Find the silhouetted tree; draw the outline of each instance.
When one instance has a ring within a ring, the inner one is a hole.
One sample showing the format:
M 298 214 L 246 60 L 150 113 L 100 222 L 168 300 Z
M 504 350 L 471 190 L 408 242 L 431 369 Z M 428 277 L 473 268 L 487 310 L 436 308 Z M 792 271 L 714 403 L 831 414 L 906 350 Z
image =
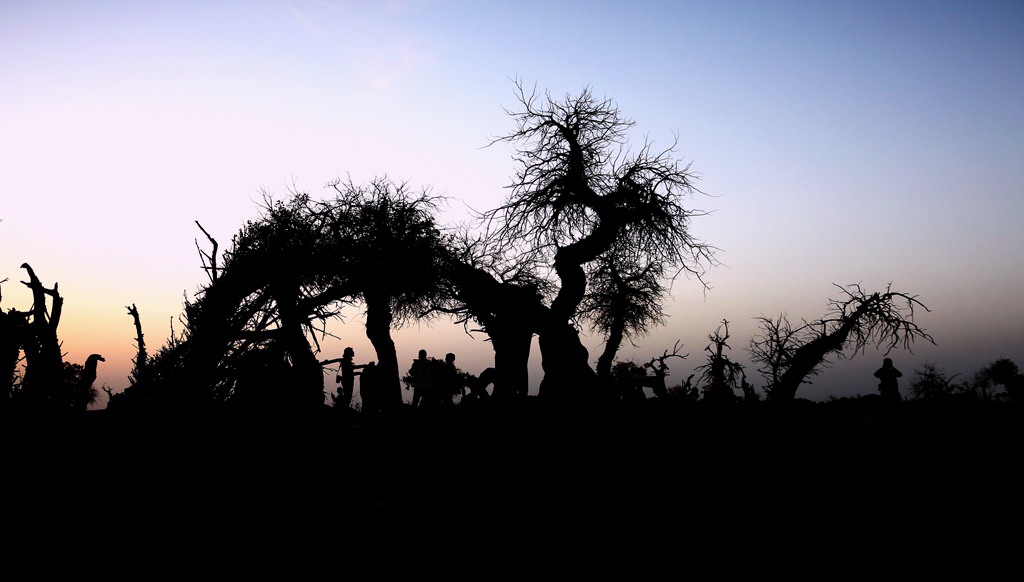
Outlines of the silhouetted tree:
M 678 354 L 682 345 L 678 340 L 674 345 L 672 353 L 665 350 L 661 356 L 652 357 L 648 362 L 644 364 L 644 368 L 652 370 L 653 377 L 649 377 L 645 382 L 645 386 L 651 387 L 654 394 L 657 398 L 662 398 L 668 396 L 668 391 L 666 383 L 669 367 L 666 362 L 671 358 L 678 358 L 683 359 L 687 358 L 689 354 Z
M 632 361 L 621 361 L 615 363 L 610 370 L 608 378 L 615 388 L 618 398 L 625 402 L 638 402 L 646 399 L 643 388 L 648 379 L 645 369 Z
M 127 307 L 128 313 L 132 318 L 136 333 L 136 356 L 133 360 L 133 368 L 130 374 L 129 379 L 130 385 L 145 384 L 148 374 L 148 355 L 145 344 L 140 315 L 135 303 Z
M 352 292 L 338 289 L 337 267 L 323 262 L 325 248 L 323 224 L 311 219 L 309 197 L 298 193 L 286 202 L 265 199 L 261 217 L 245 224 L 222 256 L 218 256 L 218 243 L 197 222 L 213 248 L 208 252 L 198 249 L 210 281 L 190 300 L 186 300 L 181 320 L 184 330 L 149 360 L 148 370 L 152 384 L 145 399 L 195 405 L 227 401 L 275 403 L 308 408 L 323 405 L 323 373 L 310 342 L 315 342 L 315 322 L 321 323 L 337 315 L 337 302 Z
M 1014 401 L 1020 401 L 1024 387 L 1024 380 L 1017 366 L 1011 359 L 1001 358 L 984 367 L 975 374 L 970 385 L 971 390 L 980 398 L 988 400 L 1002 395 Z M 996 387 L 1002 387 L 1004 392 L 1000 393 L 996 391 Z
M 659 265 L 649 264 L 641 268 L 631 265 L 621 265 L 610 255 L 604 255 L 592 264 L 588 289 L 580 307 L 581 315 L 591 321 L 594 328 L 606 336 L 605 346 L 597 362 L 597 375 L 605 377 L 610 374 L 613 360 L 623 341 L 647 334 L 652 326 L 663 324 L 666 316 L 662 308 L 665 292 L 662 282 L 663 276 Z
M 777 320 L 762 318 L 762 334 L 751 341 L 751 359 L 762 366 L 761 373 L 772 382 L 765 389 L 771 400 L 793 400 L 799 386 L 829 363 L 827 357 L 834 354 L 838 357 L 852 357 L 870 345 L 885 349 L 886 354 L 900 345 L 907 350 L 915 339 L 922 339 L 934 343 L 933 338 L 914 322 L 915 309 L 919 307 L 928 310 L 916 297 L 905 293 L 891 291 L 891 284 L 884 292 L 866 293 L 859 285 L 835 286 L 843 292 L 843 297 L 829 300 L 829 313 L 821 319 L 805 323 L 799 328 L 793 329 L 783 315 Z
M 665 273 L 689 272 L 700 276 L 704 265 L 712 261 L 712 248 L 692 236 L 689 221 L 699 213 L 684 207 L 682 197 L 696 192 L 689 169 L 674 158 L 674 148 L 656 151 L 647 142 L 635 153 L 628 151 L 626 134 L 634 123 L 621 115 L 613 102 L 594 98 L 589 89 L 558 102 L 548 94 L 528 93 L 517 83 L 520 110 L 510 113 L 516 121 L 516 130 L 494 141 L 514 144 L 519 167 L 506 203 L 484 215 L 488 222 L 497 226 L 493 234 L 501 247 L 544 253 L 559 282 L 558 292 L 536 324 L 546 374 L 540 391 L 553 394 L 586 385 L 596 377 L 573 322 L 588 290 L 587 265 L 611 253 L 619 265 L 642 270 L 644 265 L 654 265 Z
M 435 309 L 455 315 L 457 322 L 464 324 L 469 332 L 469 322 L 474 320 L 489 337 L 494 354 L 494 396 L 498 402 L 526 398 L 530 381 L 528 367 L 533 337 L 538 331 L 537 321 L 545 316 L 544 298 L 552 293 L 551 283 L 538 275 L 535 255 L 506 256 L 507 249 L 500 248 L 486 237 L 474 238 L 464 234 L 454 241 L 445 271 L 445 279 L 449 286 L 443 303 Z
M 197 398 L 225 401 L 247 390 L 261 391 L 276 382 L 285 382 L 290 393 L 277 394 L 284 401 L 322 402 L 323 381 L 318 361 L 312 355 L 304 334 L 304 320 L 294 314 L 303 286 L 309 283 L 308 268 L 318 248 L 316 232 L 300 216 L 305 200 L 300 197 L 286 203 L 267 201 L 261 218 L 247 222 L 235 237 L 232 247 L 222 258 L 223 266 L 217 264 L 217 242 L 207 234 L 213 248 L 203 265 L 210 277 L 209 284 L 200 290 L 195 301 L 186 302 L 182 369 L 185 374 L 181 388 L 198 392 Z M 279 373 L 252 374 L 256 362 L 279 371 L 281 366 L 295 373 L 283 375 Z M 248 377 L 262 385 L 257 388 L 238 383 L 241 367 L 248 367 Z M 254 357 L 252 352 L 261 353 L 263 357 Z
M 22 347 L 25 355 L 25 369 L 22 388 L 23 397 L 32 405 L 50 408 L 63 409 L 72 408 L 73 398 L 64 376 L 64 364 L 57 334 L 63 307 L 63 300 L 58 291 L 56 282 L 52 289 L 44 287 L 32 268 L 27 263 L 20 266 L 28 272 L 29 280 L 21 282 L 32 290 L 33 302 Z M 51 308 L 47 310 L 46 297 L 51 298 Z
M 705 347 L 708 354 L 708 362 L 696 368 L 701 374 L 700 380 L 704 383 L 703 390 L 703 400 L 711 402 L 731 402 L 736 400 L 735 389 L 742 388 L 743 367 L 729 358 L 723 351 L 727 348 L 731 349 L 727 342 L 730 336 L 728 320 L 723 320 L 721 325 L 709 337 L 709 345 Z
M 333 200 L 316 205 L 315 211 L 328 218 L 336 265 L 363 303 L 366 316 L 366 333 L 377 354 L 376 383 L 378 402 L 383 411 L 401 407 L 402 396 L 396 348 L 391 335 L 391 329 L 427 314 L 438 304 L 445 289 L 441 277 L 445 265 L 446 243 L 432 215 L 439 199 L 425 190 L 413 193 L 406 183 L 397 183 L 385 178 L 377 178 L 365 186 L 339 180 L 331 184 L 337 195 Z
M 924 400 L 944 399 L 957 394 L 965 393 L 965 386 L 961 383 L 953 382 L 958 375 L 948 376 L 933 363 L 926 361 L 922 368 L 915 371 L 915 376 L 909 386 L 909 395 L 911 399 Z
M 783 373 L 790 367 L 794 351 L 811 338 L 806 337 L 809 329 L 806 325 L 795 328 L 790 323 L 786 314 L 782 313 L 775 318 L 761 316 L 757 318 L 761 332 L 752 338 L 748 348 L 753 362 L 761 366 L 758 370 L 766 382 L 766 391 L 770 394 L 772 387 L 777 385 Z M 809 375 L 815 375 L 819 369 L 815 368 Z
M 12 308 L 5 312 L 0 309 L 0 406 L 4 406 L 12 400 L 15 394 L 18 365 L 21 358 L 22 347 L 28 336 L 28 314 Z M 7 282 L 5 278 L 0 284 Z
M 70 394 L 70 409 L 84 411 L 97 400 L 99 392 L 93 385 L 97 376 L 97 365 L 99 361 L 106 361 L 100 354 L 92 354 L 87 359 L 85 366 L 68 362 L 64 362 L 64 383 Z

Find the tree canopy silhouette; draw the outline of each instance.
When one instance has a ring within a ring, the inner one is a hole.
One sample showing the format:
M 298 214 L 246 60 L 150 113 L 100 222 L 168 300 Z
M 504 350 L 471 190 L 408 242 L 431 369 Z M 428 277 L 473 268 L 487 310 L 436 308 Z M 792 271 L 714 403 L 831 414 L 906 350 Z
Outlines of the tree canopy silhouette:
M 313 211 L 326 219 L 333 247 L 332 258 L 339 274 L 362 301 L 366 315 L 366 334 L 377 354 L 377 374 L 381 405 L 386 408 L 397 408 L 402 402 L 399 365 L 391 328 L 425 316 L 441 301 L 445 289 L 442 277 L 447 250 L 446 239 L 437 226 L 433 214 L 440 199 L 425 190 L 413 192 L 407 184 L 379 178 L 366 185 L 357 185 L 350 180 L 333 182 L 331 186 L 337 195 L 334 199 L 313 204 Z
M 342 306 L 359 302 L 366 310 L 366 332 L 377 353 L 382 406 L 393 407 L 402 404 L 397 359 L 390 327 L 423 315 L 439 299 L 443 239 L 431 213 L 437 200 L 426 192 L 412 194 L 406 185 L 380 178 L 365 185 L 339 181 L 330 184 L 334 197 L 314 201 L 305 193 L 294 193 L 285 201 L 266 199 L 260 217 L 247 223 L 233 239 L 231 247 L 219 258 L 217 242 L 207 234 L 213 250 L 199 250 L 210 281 L 185 306 L 183 334 L 153 357 L 146 378 L 178 387 L 177 397 L 264 405 L 285 402 L 306 408 L 323 404 L 323 376 L 318 337 L 327 333 L 326 322 L 340 315 Z
M 623 267 L 640 271 L 647 267 L 674 276 L 684 272 L 701 277 L 706 266 L 714 263 L 712 248 L 691 234 L 690 221 L 702 213 L 686 207 L 682 199 L 697 192 L 690 169 L 675 158 L 675 145 L 658 151 L 647 141 L 635 152 L 629 149 L 627 132 L 635 123 L 622 115 L 612 100 L 595 98 L 589 89 L 558 101 L 549 94 L 527 93 L 522 84 L 517 82 L 518 110 L 509 112 L 516 124 L 515 130 L 493 141 L 513 144 L 519 167 L 510 188 L 512 193 L 503 204 L 483 215 L 498 245 L 531 256 L 540 254 L 557 277 L 558 287 L 553 299 L 541 311 L 536 323 L 545 374 L 540 391 L 552 393 L 570 391 L 596 378 L 574 322 L 588 291 L 588 266 L 602 258 Z
M 659 264 L 648 264 L 642 267 L 618 264 L 611 256 L 605 255 L 593 263 L 589 274 L 590 282 L 588 291 L 580 307 L 581 315 L 591 322 L 592 326 L 606 336 L 605 347 L 598 359 L 596 370 L 599 376 L 606 377 L 610 375 L 614 359 L 623 341 L 648 333 L 653 326 L 663 324 L 667 318 L 661 306 L 667 292 L 663 283 L 663 271 Z
M 829 310 L 825 317 L 794 328 L 783 314 L 776 318 L 759 317 L 762 333 L 751 340 L 750 347 L 751 359 L 761 366 L 759 370 L 768 383 L 765 389 L 771 400 L 793 400 L 799 386 L 829 364 L 828 357 L 833 354 L 839 357 L 853 357 L 871 345 L 888 352 L 897 347 L 909 348 L 916 338 L 934 343 L 933 338 L 914 322 L 916 308 L 929 309 L 916 296 L 891 290 L 891 283 L 884 292 L 867 293 L 858 284 L 844 286 L 835 285 L 844 295 L 837 299 L 829 299 Z

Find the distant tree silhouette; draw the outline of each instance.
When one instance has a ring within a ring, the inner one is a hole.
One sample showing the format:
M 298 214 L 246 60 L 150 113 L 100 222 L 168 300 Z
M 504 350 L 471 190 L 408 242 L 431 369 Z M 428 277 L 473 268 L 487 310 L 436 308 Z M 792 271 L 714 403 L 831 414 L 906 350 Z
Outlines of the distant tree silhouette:
M 756 319 L 760 322 L 761 333 L 751 339 L 748 350 L 754 363 L 760 364 L 759 372 L 766 382 L 766 391 L 770 394 L 772 388 L 778 384 L 783 374 L 792 364 L 792 360 L 795 350 L 803 343 L 811 339 L 806 337 L 808 332 L 807 325 L 794 328 L 786 314 L 782 313 L 773 319 L 762 315 Z M 809 375 L 815 375 L 818 369 L 814 368 Z
M 164 406 L 176 403 L 180 390 L 176 388 L 186 376 L 184 369 L 185 354 L 191 346 L 184 335 L 176 332 L 174 325 L 175 318 L 171 317 L 169 324 L 169 335 L 165 343 L 151 355 L 147 355 L 146 377 L 148 381 L 137 381 L 137 375 L 129 378 L 133 382 L 120 393 L 110 394 L 109 407 L 133 409 Z
M 131 306 L 127 306 L 128 314 L 132 317 L 134 326 L 136 330 L 136 355 L 133 361 L 133 368 L 130 374 L 129 379 L 130 385 L 146 384 L 148 377 L 148 355 L 143 333 L 140 314 L 134 302 Z
M 730 336 L 728 320 L 723 320 L 721 325 L 709 337 L 709 345 L 704 349 L 708 354 L 708 362 L 694 369 L 701 374 L 700 379 L 703 384 L 703 400 L 711 402 L 731 402 L 736 400 L 735 389 L 743 388 L 743 367 L 729 358 L 723 351 L 727 348 L 731 349 L 727 342 Z
M 682 345 L 678 340 L 674 346 L 671 354 L 666 349 L 661 356 L 652 357 L 648 362 L 644 364 L 644 368 L 650 369 L 653 375 L 645 380 L 645 386 L 651 387 L 655 397 L 660 398 L 668 396 L 668 390 L 666 384 L 669 368 L 667 361 L 671 358 L 678 358 L 683 359 L 687 358 L 689 354 L 679 354 Z
M 1017 366 L 1011 359 L 1001 358 L 985 366 L 975 374 L 969 387 L 979 398 L 987 400 L 1002 396 L 1018 402 L 1022 400 L 1024 385 L 1024 379 Z M 1003 392 L 997 392 L 995 387 L 1003 387 Z
M 605 347 L 598 359 L 596 371 L 599 376 L 607 377 L 611 371 L 612 363 L 623 341 L 648 333 L 652 326 L 664 324 L 666 316 L 662 308 L 665 292 L 660 264 L 648 264 L 642 268 L 631 265 L 621 265 L 612 255 L 604 255 L 591 265 L 588 290 L 580 306 L 581 315 L 592 322 L 594 328 L 606 336 Z
M 27 271 L 29 281 L 22 281 L 32 292 L 33 302 L 31 310 L 24 312 L 13 309 L 0 313 L 0 387 L 0 406 L 16 405 L 30 409 L 51 411 L 72 410 L 83 411 L 96 400 L 98 393 L 93 384 L 97 376 L 97 362 L 104 360 L 97 353 L 88 357 L 85 366 L 64 361 L 57 332 L 63 311 L 63 300 L 56 283 L 50 288 L 45 287 L 31 266 L 26 263 L 20 266 Z M 17 384 L 19 364 L 24 362 L 23 371 Z
M 608 378 L 612 383 L 617 393 L 617 398 L 624 402 L 638 402 L 646 399 L 643 389 L 648 379 L 645 368 L 632 361 L 621 361 L 615 363 L 610 370 Z
M 948 376 L 933 363 L 925 362 L 921 369 L 915 371 L 915 376 L 910 382 L 908 391 L 910 399 L 921 400 L 929 400 L 944 399 L 968 391 L 962 382 L 954 382 L 958 375 Z
M 799 386 L 829 363 L 828 356 L 851 357 L 865 350 L 868 345 L 886 349 L 885 354 L 900 346 L 907 350 L 915 339 L 921 339 L 934 343 L 934 339 L 914 322 L 915 308 L 929 309 L 914 296 L 891 290 L 890 284 L 884 292 L 867 293 L 858 285 L 835 286 L 843 292 L 843 297 L 829 300 L 829 311 L 825 317 L 793 329 L 783 315 L 776 319 L 761 317 L 762 333 L 751 340 L 750 349 L 752 361 L 761 365 L 760 372 L 770 383 L 765 389 L 771 400 L 793 400 Z
M 67 409 L 73 406 L 73 398 L 72 391 L 64 378 L 64 364 L 57 334 L 63 308 L 63 299 L 59 293 L 57 283 L 51 289 L 44 287 L 31 266 L 26 263 L 20 266 L 27 271 L 30 280 L 21 282 L 32 291 L 33 302 L 22 346 L 25 359 L 25 369 L 22 387 L 22 395 L 31 406 L 59 409 Z M 51 301 L 50 310 L 47 309 L 47 296 Z
M 510 113 L 516 121 L 516 130 L 494 141 L 515 144 L 519 169 L 511 186 L 511 194 L 503 205 L 484 214 L 485 221 L 495 226 L 493 235 L 499 246 L 531 254 L 542 253 L 558 279 L 558 290 L 553 300 L 541 310 L 536 325 L 545 373 L 540 392 L 567 396 L 596 377 L 573 322 L 587 293 L 588 265 L 604 256 L 612 256 L 617 264 L 637 270 L 653 264 L 666 273 L 689 272 L 700 276 L 705 265 L 712 262 L 712 248 L 692 236 L 689 221 L 700 213 L 683 206 L 681 198 L 698 191 L 692 184 L 693 175 L 673 157 L 674 148 L 656 152 L 648 142 L 635 152 L 628 151 L 626 134 L 634 123 L 622 116 L 612 101 L 595 99 L 589 90 L 561 100 L 528 92 L 517 82 L 520 109 Z

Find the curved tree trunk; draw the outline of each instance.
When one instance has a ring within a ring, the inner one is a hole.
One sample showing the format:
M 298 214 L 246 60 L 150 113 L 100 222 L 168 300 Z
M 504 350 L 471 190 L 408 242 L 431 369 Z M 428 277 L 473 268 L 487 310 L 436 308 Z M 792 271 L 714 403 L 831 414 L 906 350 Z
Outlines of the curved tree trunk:
M 453 264 L 450 275 L 455 283 L 459 300 L 464 304 L 467 312 L 483 326 L 483 330 L 491 338 L 496 374 L 494 395 L 503 401 L 527 397 L 529 385 L 529 372 L 528 367 L 533 338 L 545 309 L 535 287 L 499 281 L 485 271 L 463 263 Z
M 830 353 L 842 350 L 847 338 L 864 312 L 863 306 L 848 316 L 840 327 L 830 334 L 820 336 L 795 350 L 792 358 L 790 367 L 781 375 L 778 382 L 771 392 L 772 400 L 790 401 L 794 399 L 796 391 L 808 375 L 818 367 Z
M 625 335 L 625 324 L 624 319 L 617 313 L 614 322 L 610 330 L 606 340 L 604 349 L 598 360 L 597 367 L 597 373 L 599 377 L 606 378 L 610 378 L 611 374 L 612 363 L 623 340 Z
M 399 409 L 403 404 L 396 347 L 390 332 L 393 317 L 390 304 L 390 299 L 386 294 L 364 293 L 366 309 L 366 334 L 374 348 L 378 359 L 377 363 L 378 395 L 382 408 L 386 411 Z
M 568 322 L 561 323 L 556 322 L 547 326 L 539 335 L 539 345 L 542 356 L 542 364 L 545 374 L 540 387 L 540 396 L 557 401 L 569 402 L 587 394 L 587 389 L 596 386 L 597 375 L 589 364 L 589 353 L 580 340 L 578 331 Z
M 493 395 L 497 398 L 504 401 L 523 398 L 528 394 L 529 382 L 528 366 L 533 336 L 532 330 L 526 325 L 493 325 L 488 327 L 494 355 L 496 377 Z
M 586 292 L 586 274 L 582 265 L 595 259 L 614 239 L 611 229 L 599 227 L 590 236 L 558 250 L 555 257 L 554 265 L 561 284 L 557 295 L 546 315 L 546 319 L 538 336 L 545 376 L 541 384 L 541 395 L 561 400 L 574 398 L 585 394 L 586 387 L 595 387 L 597 376 L 589 362 L 589 353 L 581 341 L 578 332 L 571 322 Z
M 324 384 L 322 366 L 313 353 L 306 336 L 304 326 L 306 322 L 305 316 L 298 309 L 298 282 L 276 286 L 274 295 L 281 318 L 284 336 L 281 340 L 291 362 L 292 376 L 296 385 L 284 388 L 296 391 L 295 403 L 302 408 L 316 408 L 324 404 Z

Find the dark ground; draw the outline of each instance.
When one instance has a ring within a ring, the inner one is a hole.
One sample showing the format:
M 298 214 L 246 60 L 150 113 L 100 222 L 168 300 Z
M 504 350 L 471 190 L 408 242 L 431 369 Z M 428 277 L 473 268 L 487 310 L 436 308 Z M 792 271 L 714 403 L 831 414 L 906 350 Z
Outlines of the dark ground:
M 398 560 L 420 550 L 439 561 L 489 555 L 513 568 L 519 556 L 545 554 L 557 559 L 621 566 L 638 554 L 688 561 L 720 556 L 724 568 L 737 559 L 833 554 L 840 563 L 862 561 L 865 555 L 927 555 L 930 564 L 969 552 L 1017 552 L 1021 549 L 1022 409 L 1011 404 L 969 401 L 939 405 L 908 401 L 891 410 L 862 399 L 827 403 L 712 407 L 693 402 L 648 402 L 632 409 L 548 410 L 535 401 L 514 410 L 465 409 L 427 414 L 411 412 L 373 419 L 326 409 L 317 414 L 249 413 L 116 414 L 102 410 L 65 418 L 6 418 L 3 422 L 5 527 L 9 548 L 78 544 L 96 559 L 119 554 L 145 556 L 161 563 L 202 556 L 227 556 L 298 555 L 310 561 L 346 559 L 358 564 L 365 555 L 353 548 L 381 548 Z

